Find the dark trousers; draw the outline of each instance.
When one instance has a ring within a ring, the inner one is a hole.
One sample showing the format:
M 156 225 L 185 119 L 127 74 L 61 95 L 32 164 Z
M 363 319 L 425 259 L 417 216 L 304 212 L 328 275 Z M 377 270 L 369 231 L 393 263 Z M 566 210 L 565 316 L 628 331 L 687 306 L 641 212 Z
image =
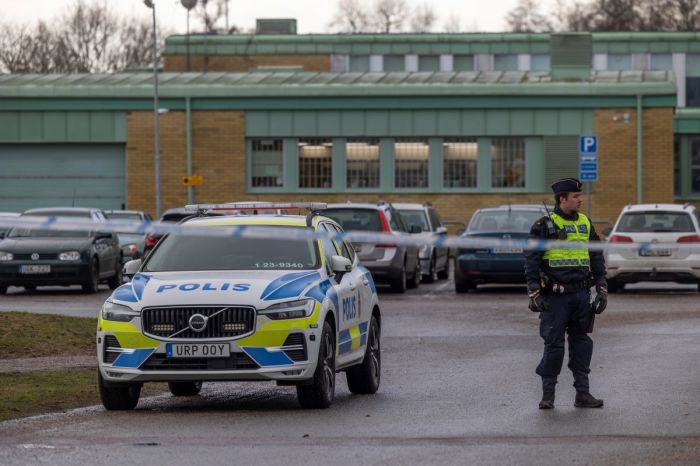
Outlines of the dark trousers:
M 549 304 L 548 311 L 540 313 L 540 335 L 544 341 L 544 351 L 542 359 L 535 372 L 542 377 L 544 392 L 554 392 L 557 378 L 561 371 L 564 357 L 564 334 L 568 334 L 569 356 L 568 366 L 574 377 L 574 386 L 578 392 L 589 392 L 589 382 L 590 364 L 593 347 L 593 342 L 587 333 L 591 322 L 592 314 L 590 307 L 590 292 L 587 288 L 574 293 L 546 295 Z

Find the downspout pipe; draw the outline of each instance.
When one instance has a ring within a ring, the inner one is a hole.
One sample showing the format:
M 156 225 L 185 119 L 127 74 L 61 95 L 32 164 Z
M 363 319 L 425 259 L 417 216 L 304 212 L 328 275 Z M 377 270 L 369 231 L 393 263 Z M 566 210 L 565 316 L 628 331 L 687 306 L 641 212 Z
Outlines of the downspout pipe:
M 192 130 L 191 107 L 191 98 L 186 96 L 185 100 L 186 122 L 185 120 L 186 130 L 186 168 L 187 176 L 191 176 L 192 174 Z M 193 186 L 187 186 L 187 196 L 188 204 L 194 204 L 194 190 Z
M 637 151 L 636 155 L 637 161 L 637 204 L 643 204 L 643 123 L 642 96 L 637 93 L 636 100 L 637 107 L 636 112 L 636 147 Z

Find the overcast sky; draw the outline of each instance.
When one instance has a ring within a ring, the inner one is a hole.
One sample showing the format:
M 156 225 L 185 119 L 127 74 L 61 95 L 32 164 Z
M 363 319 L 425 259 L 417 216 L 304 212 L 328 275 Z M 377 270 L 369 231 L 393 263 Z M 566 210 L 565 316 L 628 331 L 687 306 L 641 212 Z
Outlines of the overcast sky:
M 230 0 L 229 23 L 249 28 L 254 27 L 256 18 L 292 17 L 298 19 L 298 33 L 327 33 L 327 26 L 331 19 L 335 10 L 336 0 Z M 439 17 L 439 27 L 453 13 L 461 18 L 462 27 L 469 31 L 494 32 L 503 31 L 505 27 L 504 17 L 509 10 L 513 8 L 518 0 L 407 0 L 411 4 L 427 3 L 431 5 Z M 0 22 L 17 22 L 32 23 L 39 18 L 49 20 L 72 4 L 76 0 L 0 0 Z M 156 0 L 158 20 L 176 31 L 185 31 L 186 11 L 181 5 L 179 0 Z M 89 2 L 106 2 L 116 11 L 126 15 L 149 17 L 149 12 L 141 0 L 85 0 Z

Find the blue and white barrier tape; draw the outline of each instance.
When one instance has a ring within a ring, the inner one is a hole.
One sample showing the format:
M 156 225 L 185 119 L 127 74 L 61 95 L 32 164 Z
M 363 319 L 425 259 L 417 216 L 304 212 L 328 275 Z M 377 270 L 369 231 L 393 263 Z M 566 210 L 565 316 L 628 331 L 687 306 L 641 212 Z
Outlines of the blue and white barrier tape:
M 389 244 L 427 246 L 431 245 L 465 249 L 521 248 L 528 250 L 545 250 L 555 248 L 581 249 L 581 243 L 544 240 L 522 240 L 501 238 L 416 234 L 394 234 L 360 231 L 338 232 L 317 232 L 307 229 L 278 226 L 246 225 L 208 225 L 178 224 L 163 222 L 138 222 L 110 220 L 105 223 L 96 223 L 88 220 L 60 217 L 21 216 L 23 217 L 0 217 L 0 228 L 16 228 L 63 231 L 80 231 L 95 230 L 114 231 L 122 233 L 155 234 L 169 234 L 226 237 L 247 237 L 276 239 L 280 237 L 298 239 L 316 239 L 327 238 L 335 240 L 346 240 L 355 243 Z M 623 243 L 591 242 L 586 244 L 586 248 L 592 251 L 641 251 L 658 249 L 678 251 L 690 253 L 700 253 L 700 242 L 692 243 Z M 3 246 L 0 239 L 0 251 Z M 211 217 L 214 222 L 218 218 Z

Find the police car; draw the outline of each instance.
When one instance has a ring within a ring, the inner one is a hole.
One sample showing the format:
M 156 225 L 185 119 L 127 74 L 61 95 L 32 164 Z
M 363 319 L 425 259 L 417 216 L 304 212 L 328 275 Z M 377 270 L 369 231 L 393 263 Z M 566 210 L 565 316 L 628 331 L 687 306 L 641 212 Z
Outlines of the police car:
M 237 227 L 230 231 L 275 231 L 275 238 L 248 235 L 226 236 L 171 234 L 164 237 L 145 260 L 131 261 L 125 265 L 125 275 L 132 280 L 115 290 L 100 310 L 96 339 L 99 368 L 99 390 L 103 405 L 109 410 L 128 410 L 136 407 L 143 382 L 166 381 L 174 396 L 192 396 L 199 393 L 203 381 L 275 381 L 279 385 L 296 385 L 299 402 L 303 408 L 325 408 L 331 405 L 335 393 L 336 372 L 345 370 L 350 391 L 357 394 L 374 394 L 379 387 L 381 366 L 380 343 L 381 318 L 376 288 L 369 271 L 360 263 L 351 244 L 325 237 L 343 231 L 336 222 L 317 213 L 326 206 L 321 203 L 279 204 L 280 209 L 309 208 L 309 215 L 198 216 L 185 221 L 181 227 Z M 226 209 L 227 205 L 195 206 L 199 210 Z

